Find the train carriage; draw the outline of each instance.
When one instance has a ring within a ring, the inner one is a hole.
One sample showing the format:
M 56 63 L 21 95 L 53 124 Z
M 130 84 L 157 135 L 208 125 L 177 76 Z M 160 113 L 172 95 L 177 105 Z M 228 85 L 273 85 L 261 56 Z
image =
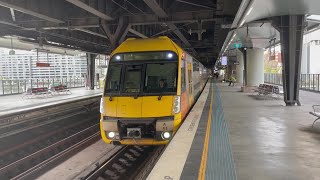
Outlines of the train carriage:
M 167 37 L 158 37 L 160 38 L 138 39 L 129 39 L 122 43 L 111 55 L 103 95 L 101 99 L 100 111 L 101 113 L 100 126 L 102 139 L 107 143 L 111 143 L 117 145 L 160 145 L 168 143 L 182 123 L 185 117 L 204 87 L 208 77 L 208 71 L 201 63 L 185 52 L 180 47 Z

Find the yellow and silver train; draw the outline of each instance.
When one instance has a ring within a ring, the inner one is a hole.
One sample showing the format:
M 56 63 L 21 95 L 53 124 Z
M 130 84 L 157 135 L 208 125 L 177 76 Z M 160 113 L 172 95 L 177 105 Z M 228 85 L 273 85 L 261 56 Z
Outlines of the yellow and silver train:
M 140 39 L 129 39 L 124 42 L 117 48 L 113 52 L 110 59 L 103 96 L 101 100 L 100 110 L 101 114 L 100 125 L 102 139 L 107 143 L 111 143 L 117 145 L 160 145 L 167 144 L 178 129 L 197 98 L 204 87 L 208 77 L 208 70 L 201 63 L 185 52 L 180 47 L 167 37 L 158 37 L 160 38 Z

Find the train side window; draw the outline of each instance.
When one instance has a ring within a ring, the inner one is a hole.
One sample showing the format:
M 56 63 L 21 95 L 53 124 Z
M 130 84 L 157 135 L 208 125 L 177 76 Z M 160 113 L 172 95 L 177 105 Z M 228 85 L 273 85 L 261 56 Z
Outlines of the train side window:
M 185 67 L 183 67 L 185 66 L 181 67 L 181 92 L 184 92 L 186 89 L 186 84 L 185 71 Z
M 200 65 L 198 61 L 193 58 L 193 71 L 199 71 L 199 67 Z

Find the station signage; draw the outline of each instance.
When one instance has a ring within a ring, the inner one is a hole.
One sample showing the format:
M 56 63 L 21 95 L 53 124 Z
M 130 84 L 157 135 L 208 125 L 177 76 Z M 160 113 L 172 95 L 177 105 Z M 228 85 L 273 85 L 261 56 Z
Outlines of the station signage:
M 234 43 L 233 46 L 235 49 L 238 49 L 242 47 L 242 44 L 240 43 Z

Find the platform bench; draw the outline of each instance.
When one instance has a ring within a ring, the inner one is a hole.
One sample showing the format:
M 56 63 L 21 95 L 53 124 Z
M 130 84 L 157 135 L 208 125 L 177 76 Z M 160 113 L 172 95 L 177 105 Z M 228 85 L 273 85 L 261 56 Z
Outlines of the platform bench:
M 47 95 L 52 95 L 52 94 L 48 89 L 47 87 L 42 87 L 38 88 L 27 88 L 26 92 L 24 96 L 24 97 L 28 97 L 29 99 L 29 96 L 36 95 L 44 95 L 42 96 Z
M 63 85 L 58 85 L 60 86 L 52 86 L 50 89 L 51 92 L 58 94 L 63 93 L 67 94 L 71 94 L 71 92 L 69 88 L 68 87 Z
M 313 112 L 309 112 L 310 114 L 318 118 L 315 120 L 314 121 L 312 125 L 312 128 L 316 122 L 317 121 L 320 119 L 320 109 L 320 105 L 315 105 L 311 106 L 313 107 Z M 319 108 L 317 108 L 318 106 Z
M 277 86 L 266 84 L 260 84 L 258 88 L 257 87 L 256 92 L 258 92 L 258 95 L 262 95 L 261 94 L 266 96 L 267 95 L 272 94 L 281 95 L 283 94 L 282 90 L 281 92 L 278 86 Z

